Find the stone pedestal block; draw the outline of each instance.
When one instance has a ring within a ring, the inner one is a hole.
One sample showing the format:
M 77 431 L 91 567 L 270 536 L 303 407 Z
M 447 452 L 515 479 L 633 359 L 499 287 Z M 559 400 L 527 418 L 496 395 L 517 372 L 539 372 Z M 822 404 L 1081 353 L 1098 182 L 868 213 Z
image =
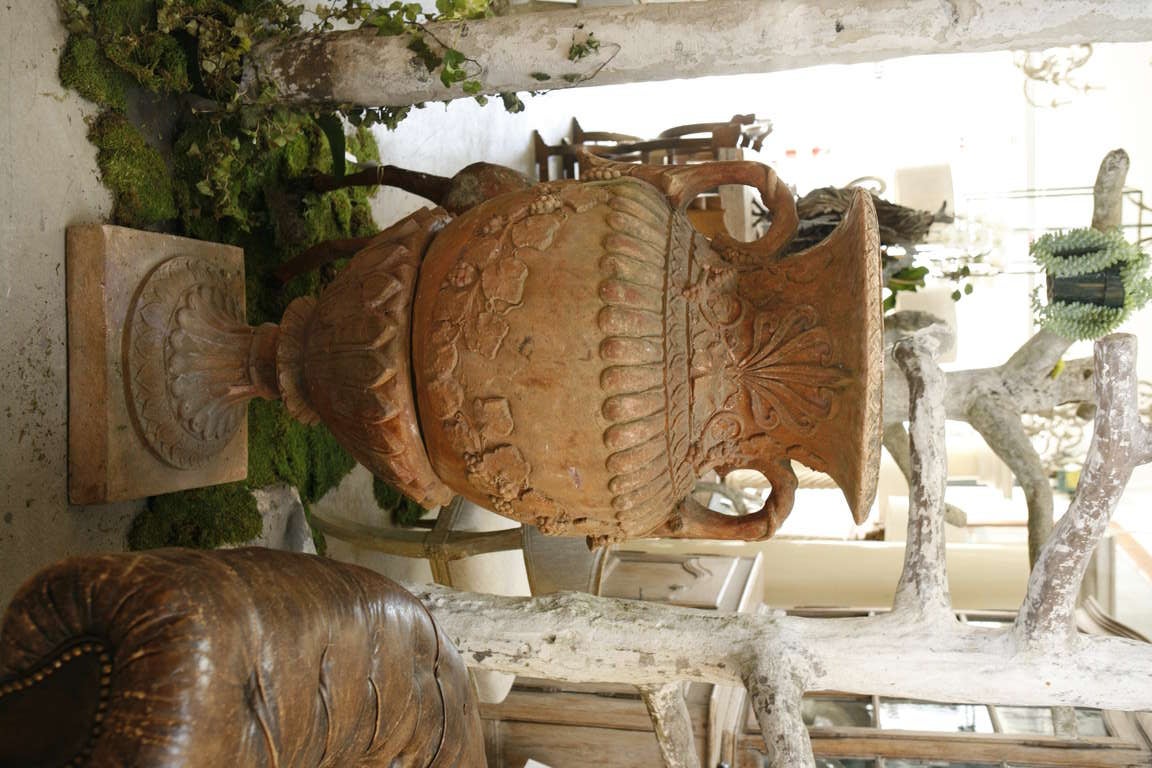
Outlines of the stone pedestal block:
M 70 227 L 67 234 L 67 281 L 69 377 L 69 497 L 74 504 L 98 504 L 245 479 L 247 471 L 247 425 L 244 401 L 227 408 L 201 402 L 221 390 L 221 383 L 208 377 L 160 374 L 162 367 L 203 358 L 210 341 L 202 328 L 179 328 L 180 322 L 202 304 L 227 327 L 244 325 L 243 254 L 239 248 L 112 226 L 85 225 Z M 176 411 L 180 434 L 160 434 L 159 413 Z M 134 384 L 125 375 L 130 369 L 138 373 Z

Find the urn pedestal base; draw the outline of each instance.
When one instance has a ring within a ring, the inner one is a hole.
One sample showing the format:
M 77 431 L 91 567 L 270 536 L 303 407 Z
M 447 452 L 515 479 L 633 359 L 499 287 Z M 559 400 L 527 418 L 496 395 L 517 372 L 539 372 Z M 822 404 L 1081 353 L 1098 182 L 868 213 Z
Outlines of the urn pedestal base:
M 230 317 L 244 314 L 243 253 L 239 248 L 112 226 L 86 225 L 68 229 L 66 270 L 69 380 L 69 498 L 73 504 L 97 504 L 142 497 L 245 479 L 247 472 L 247 424 L 245 411 L 230 410 L 219 423 L 187 425 L 210 435 L 210 450 L 175 459 L 180 468 L 158 456 L 148 441 L 149 428 L 133 405 L 128 373 L 141 359 L 131 360 L 125 336 L 147 336 L 146 324 L 154 322 L 156 334 L 182 310 L 181 302 L 216 299 Z M 161 266 L 175 259 L 197 266 L 195 272 L 207 277 L 207 285 L 162 286 Z M 156 304 L 147 318 L 135 311 L 150 286 L 176 294 L 167 306 Z M 154 408 L 164 408 L 166 392 L 142 393 Z M 173 356 L 161 346 L 152 350 L 159 364 Z M 139 349 L 147 350 L 149 339 L 140 337 Z

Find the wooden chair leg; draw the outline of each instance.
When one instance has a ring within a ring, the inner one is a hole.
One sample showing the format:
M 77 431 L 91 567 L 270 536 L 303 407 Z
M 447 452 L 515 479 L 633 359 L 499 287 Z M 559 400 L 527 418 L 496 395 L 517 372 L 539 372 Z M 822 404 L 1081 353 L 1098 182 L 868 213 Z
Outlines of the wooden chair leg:
M 550 159 L 549 147 L 543 140 L 538 131 L 533 130 L 532 137 L 538 180 L 544 182 L 549 180 L 549 157 Z
M 585 143 L 585 132 L 582 128 L 577 119 L 573 116 L 571 129 L 572 135 L 572 143 L 578 146 Z
M 570 150 L 561 155 L 562 173 L 562 178 L 567 179 L 574 179 L 578 178 L 577 161 L 575 154 Z M 570 147 L 566 139 L 561 143 L 566 147 Z
M 521 528 L 474 532 L 453 530 L 462 511 L 464 500 L 457 496 L 450 504 L 442 507 L 433 530 L 427 533 L 408 529 L 372 526 L 341 518 L 312 514 L 312 524 L 326 535 L 364 548 L 400 556 L 428 559 L 435 583 L 453 588 L 449 564 L 452 561 L 484 553 L 523 549 L 523 532 Z

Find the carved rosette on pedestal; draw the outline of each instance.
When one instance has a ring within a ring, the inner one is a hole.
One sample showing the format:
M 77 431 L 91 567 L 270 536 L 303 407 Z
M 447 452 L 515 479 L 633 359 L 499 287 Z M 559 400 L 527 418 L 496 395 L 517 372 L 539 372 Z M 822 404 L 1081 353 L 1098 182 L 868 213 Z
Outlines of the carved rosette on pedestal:
M 779 258 L 797 223 L 790 191 L 762 164 L 739 162 L 665 167 L 608 163 L 587 159 L 587 181 L 548 183 L 494 197 L 453 219 L 441 209 L 419 211 L 377 236 L 318 297 L 296 299 L 278 327 L 244 325 L 240 272 L 224 262 L 176 256 L 160 263 L 141 284 L 132 305 L 123 353 L 133 422 L 154 455 L 176 469 L 194 468 L 235 437 L 251 397 L 281 397 L 295 419 L 324 423 L 359 462 L 425 507 L 446 503 L 455 493 L 552 534 L 582 534 L 602 542 L 650 535 L 751 539 L 769 537 L 789 512 L 796 481 L 789 461 L 799 460 L 834 477 L 859 520 L 874 495 L 879 450 L 881 350 L 879 246 L 871 200 L 861 193 L 837 230 L 816 248 Z M 775 218 L 767 235 L 754 243 L 703 237 L 691 227 L 684 209 L 695 195 L 721 184 L 757 186 Z M 758 469 L 773 489 L 762 511 L 736 518 L 709 511 L 690 496 L 697 476 L 742 467 Z
M 128 371 L 129 403 L 140 436 L 159 459 L 179 469 L 201 468 L 234 438 L 245 418 L 248 401 L 254 397 L 276 397 L 275 368 L 271 355 L 276 343 L 276 325 L 268 324 L 254 328 L 246 325 L 242 302 L 244 291 L 242 271 L 227 263 L 203 257 L 173 256 L 155 267 L 143 282 L 130 309 L 124 344 L 124 368 Z

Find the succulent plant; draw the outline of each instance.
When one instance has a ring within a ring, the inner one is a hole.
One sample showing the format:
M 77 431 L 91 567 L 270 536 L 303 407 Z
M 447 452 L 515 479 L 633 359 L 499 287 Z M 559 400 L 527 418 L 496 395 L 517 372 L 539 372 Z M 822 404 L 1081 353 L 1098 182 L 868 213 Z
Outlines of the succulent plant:
M 1098 338 L 1112 331 L 1152 298 L 1152 279 L 1147 272 L 1151 259 L 1136 246 L 1127 242 L 1118 230 L 1106 232 L 1090 229 L 1079 229 L 1061 233 L 1049 233 L 1038 239 L 1031 248 L 1031 255 L 1047 272 L 1050 279 L 1097 275 L 1110 270 L 1117 273 L 1123 286 L 1123 301 L 1118 307 L 1083 301 L 1070 301 L 1052 298 L 1044 305 L 1037 294 L 1033 296 L 1033 303 L 1040 326 L 1070 339 L 1083 340 Z

